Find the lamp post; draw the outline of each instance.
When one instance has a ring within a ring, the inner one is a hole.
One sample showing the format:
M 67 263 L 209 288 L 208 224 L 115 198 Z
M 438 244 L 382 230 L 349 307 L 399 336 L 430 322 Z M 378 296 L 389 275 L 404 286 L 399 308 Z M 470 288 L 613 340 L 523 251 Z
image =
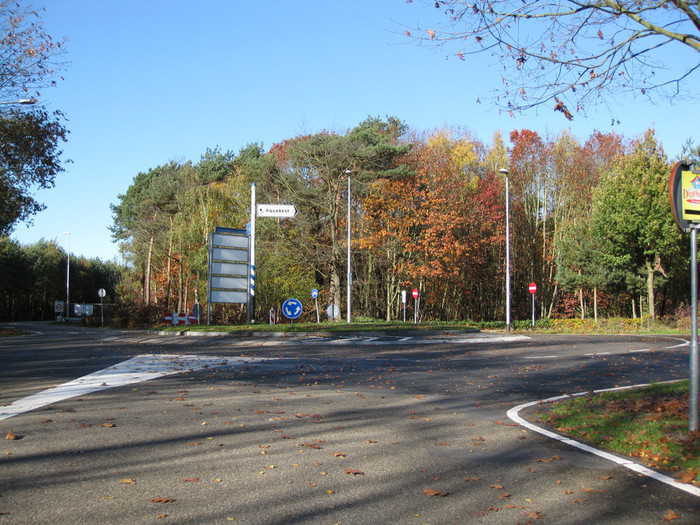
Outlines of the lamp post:
M 70 273 L 70 238 L 71 232 L 64 232 L 68 239 L 67 244 L 67 259 L 66 282 L 66 318 L 70 318 L 70 304 L 69 300 L 70 296 L 69 277 Z
M 505 178 L 505 197 L 506 217 L 505 221 L 506 237 L 506 251 L 505 249 L 506 264 L 506 331 L 511 331 L 511 313 L 510 308 L 511 304 L 510 277 L 510 243 L 509 220 L 509 187 L 508 170 L 502 167 L 499 171 Z
M 38 103 L 37 99 L 33 98 L 28 98 L 30 99 L 21 99 L 14 101 L 4 101 L 0 102 L 0 105 L 32 105 Z
M 346 320 L 349 325 L 352 321 L 351 312 L 351 290 L 352 282 L 351 259 L 351 179 L 350 175 L 352 172 L 347 168 L 344 173 L 348 176 L 347 183 L 348 183 L 347 192 L 347 274 L 346 278 L 347 284 L 347 307 Z

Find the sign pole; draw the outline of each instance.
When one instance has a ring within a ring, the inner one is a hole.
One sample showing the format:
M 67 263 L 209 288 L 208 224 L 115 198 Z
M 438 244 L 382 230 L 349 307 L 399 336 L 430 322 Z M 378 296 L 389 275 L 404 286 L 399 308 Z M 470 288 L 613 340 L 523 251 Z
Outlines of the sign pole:
M 691 230 L 691 336 L 690 373 L 689 425 L 689 431 L 694 432 L 698 430 L 698 403 L 699 385 L 698 352 L 697 295 L 698 282 L 697 269 L 697 233 L 698 225 L 692 225 Z
M 347 318 L 346 320 L 349 325 L 352 321 L 351 313 L 352 303 L 352 280 L 351 257 L 351 178 L 348 171 L 347 190 L 347 274 L 346 278 L 347 286 Z
M 315 300 L 315 307 L 316 311 L 317 323 L 318 325 L 320 322 L 320 316 L 319 312 L 318 301 L 317 297 L 313 300 Z
M 255 224 L 256 214 L 256 185 L 253 181 L 251 184 L 251 198 L 250 221 L 250 238 L 249 261 L 249 279 L 248 294 L 247 317 L 248 324 L 253 324 L 255 321 L 255 260 L 255 232 L 256 228 Z
M 406 297 L 407 293 L 406 290 L 402 290 L 401 293 L 403 309 L 403 321 L 405 324 L 406 320 L 406 305 L 407 301 Z
M 531 325 L 534 329 L 535 323 L 535 294 L 531 294 L 532 296 L 532 320 Z

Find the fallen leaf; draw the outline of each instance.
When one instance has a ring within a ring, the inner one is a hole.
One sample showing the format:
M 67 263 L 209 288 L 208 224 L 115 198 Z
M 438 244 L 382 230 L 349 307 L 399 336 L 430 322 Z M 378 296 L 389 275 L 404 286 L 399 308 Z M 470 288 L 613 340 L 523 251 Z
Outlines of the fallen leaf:
M 170 503 L 176 501 L 174 498 L 156 497 L 157 498 L 152 498 L 150 501 L 154 503 Z
M 5 438 L 7 440 L 16 440 L 21 439 L 21 436 L 16 435 L 16 434 L 11 431 L 8 431 Z
M 530 511 L 532 512 L 528 512 L 527 517 L 533 519 L 542 519 L 544 516 L 544 514 L 538 511 Z
M 334 455 L 334 457 L 340 458 L 344 458 L 348 456 L 345 453 L 341 452 L 335 452 Z
M 477 481 L 481 479 L 479 476 L 466 476 L 468 477 L 464 477 L 464 481 Z
M 423 492 L 425 495 L 433 497 L 444 497 L 448 495 L 449 493 L 443 491 L 432 489 L 424 489 Z
M 365 473 L 359 470 L 353 469 L 346 469 L 345 472 L 347 474 L 355 476 L 360 475 L 364 475 Z
M 163 519 L 168 517 L 168 514 L 158 514 L 156 517 L 156 519 Z
M 670 509 L 665 512 L 663 519 L 666 521 L 671 521 L 677 519 L 679 519 L 681 516 L 674 511 Z
M 183 478 L 182 481 L 185 482 L 192 483 L 201 481 L 199 477 L 193 477 L 191 478 Z
M 103 423 L 99 426 L 106 428 L 115 428 L 117 425 L 113 423 Z
M 504 488 L 503 485 L 498 484 L 494 484 L 489 486 L 492 488 L 497 489 L 502 489 Z
M 132 478 L 125 478 L 119 480 L 119 483 L 124 484 L 135 484 L 136 482 L 136 480 Z
M 326 492 L 326 494 L 331 495 L 335 494 L 335 491 L 332 489 L 327 489 Z
M 609 475 L 604 475 L 599 477 L 600 480 L 609 480 L 613 478 L 613 476 Z

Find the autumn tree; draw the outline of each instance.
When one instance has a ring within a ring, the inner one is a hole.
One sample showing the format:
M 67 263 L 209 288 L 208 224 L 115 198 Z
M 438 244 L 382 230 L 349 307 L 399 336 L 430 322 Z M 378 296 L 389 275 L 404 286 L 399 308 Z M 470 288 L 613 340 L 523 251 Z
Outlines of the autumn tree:
M 700 66 L 700 9 L 697 2 L 669 0 L 592 0 L 553 2 L 545 0 L 426 0 L 425 4 L 432 5 L 444 14 L 443 21 L 434 26 L 407 32 L 409 36 L 437 44 L 451 45 L 451 54 L 468 63 L 471 55 L 484 52 L 494 56 L 503 64 L 503 87 L 496 103 L 510 110 L 522 110 L 548 103 L 568 119 L 589 104 L 618 92 L 634 92 L 643 96 L 659 90 L 674 95 Z M 665 63 L 662 58 L 667 48 L 674 56 L 674 63 Z
M 8 234 L 18 221 L 26 221 L 45 207 L 32 197 L 33 189 L 53 187 L 56 176 L 63 171 L 60 144 L 66 140 L 67 132 L 63 124 L 63 115 L 59 112 L 49 113 L 36 102 L 40 89 L 54 84 L 57 77 L 57 59 L 63 44 L 55 41 L 43 30 L 39 13 L 23 6 L 16 1 L 2 0 L 0 4 L 0 234 Z
M 272 148 L 272 153 L 277 157 L 279 169 L 274 183 L 283 189 L 285 198 L 297 205 L 302 212 L 296 220 L 303 224 L 307 234 L 307 260 L 313 261 L 321 281 L 329 284 L 329 300 L 340 312 L 342 276 L 346 265 L 343 253 L 343 228 L 345 224 L 345 195 L 348 177 L 352 176 L 355 207 L 367 190 L 367 184 L 376 178 L 401 176 L 403 170 L 395 164 L 397 159 L 408 150 L 408 146 L 400 144 L 398 140 L 405 130 L 405 125 L 396 118 L 379 119 L 370 117 L 344 135 L 326 132 L 294 139 Z M 356 207 L 351 212 L 357 213 L 360 209 Z

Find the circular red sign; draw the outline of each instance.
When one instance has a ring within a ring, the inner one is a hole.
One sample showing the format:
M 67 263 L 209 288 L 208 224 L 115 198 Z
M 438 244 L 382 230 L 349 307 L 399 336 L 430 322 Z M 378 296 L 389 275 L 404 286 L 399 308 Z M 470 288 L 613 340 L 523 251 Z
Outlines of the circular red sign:
M 535 294 L 537 291 L 537 286 L 535 282 L 533 282 L 529 284 L 528 289 L 531 294 Z
M 412 296 L 415 300 L 416 299 L 419 297 L 419 293 L 418 289 L 413 289 L 412 292 Z

